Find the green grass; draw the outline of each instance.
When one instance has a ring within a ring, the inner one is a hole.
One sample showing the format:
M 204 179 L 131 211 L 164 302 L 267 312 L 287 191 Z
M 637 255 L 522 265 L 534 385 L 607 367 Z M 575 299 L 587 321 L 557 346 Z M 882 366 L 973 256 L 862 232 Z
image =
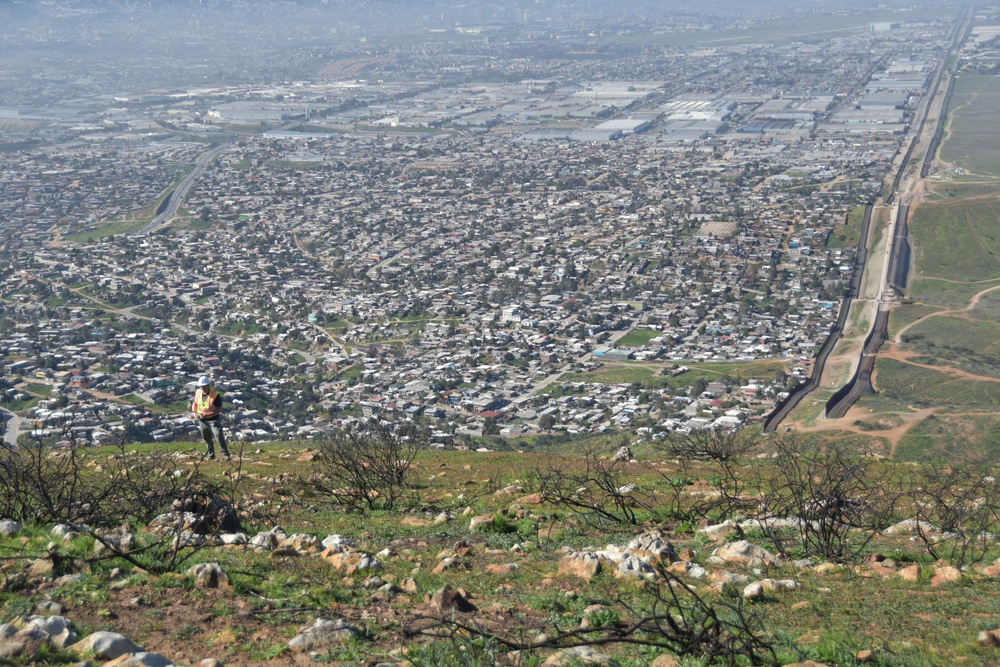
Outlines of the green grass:
M 638 365 L 623 364 L 615 366 L 607 366 L 599 370 L 585 373 L 572 374 L 564 376 L 563 380 L 567 382 L 590 382 L 610 384 L 631 383 L 638 383 L 648 387 L 655 387 L 672 386 L 672 382 L 666 378 L 659 375 L 657 369 Z
M 980 180 L 973 182 L 954 181 L 935 183 L 929 187 L 931 201 L 959 199 L 985 195 L 996 195 L 1000 189 L 1000 182 L 996 181 L 983 182 Z
M 648 365 L 636 362 L 613 365 L 609 364 L 602 368 L 593 372 L 571 374 L 563 378 L 563 382 L 595 382 L 608 384 L 637 383 L 647 387 L 663 387 L 667 386 L 686 387 L 691 385 L 701 378 L 711 381 L 722 379 L 727 376 L 743 381 L 756 378 L 772 378 L 777 371 L 784 371 L 789 362 L 769 359 L 749 362 L 736 362 L 702 363 L 680 362 L 663 365 Z M 670 369 L 675 365 L 687 366 L 689 371 L 676 377 L 661 376 L 663 368 Z
M 889 326 L 888 324 L 890 338 L 895 338 L 896 334 L 903 328 L 915 321 L 942 309 L 930 306 L 914 304 L 906 304 L 893 309 L 890 313 Z
M 617 341 L 616 345 L 626 347 L 641 347 L 646 345 L 652 339 L 660 335 L 660 332 L 647 329 L 633 329 Z
M 460 633 L 452 639 L 433 642 L 403 633 L 423 610 L 423 598 L 446 584 L 467 590 L 479 610 L 463 619 L 514 638 L 531 638 L 555 625 L 567 629 L 579 627 L 585 609 L 596 601 L 622 600 L 635 610 L 653 606 L 652 587 L 602 573 L 592 583 L 555 573 L 564 550 L 624 543 L 653 523 L 663 528 L 676 548 L 692 549 L 684 556 L 711 571 L 726 569 L 755 577 L 795 578 L 803 587 L 745 605 L 758 618 L 764 633 L 775 642 L 779 665 L 809 659 L 832 665 L 856 665 L 857 650 L 876 649 L 876 665 L 899 667 L 951 664 L 990 665 L 996 650 L 974 646 L 977 631 L 994 628 L 1000 609 L 1000 579 L 969 572 L 962 583 L 932 588 L 928 576 L 913 584 L 897 578 L 868 578 L 865 566 L 821 574 L 789 565 L 769 567 L 757 574 L 737 565 L 721 567 L 708 562 L 715 545 L 692 533 L 694 526 L 641 510 L 638 526 L 605 524 L 591 527 L 555 504 L 527 508 L 521 517 L 501 514 L 517 497 L 494 492 L 510 483 L 528 486 L 533 474 L 553 464 L 568 470 L 584 470 L 581 457 L 448 451 L 422 453 L 415 461 L 417 485 L 403 512 L 347 513 L 323 503 L 318 495 L 287 504 L 278 516 L 243 525 L 248 534 L 280 523 L 288 533 L 304 532 L 321 538 L 332 532 L 350 536 L 369 554 L 388 547 L 394 552 L 382 558 L 381 579 L 398 583 L 412 576 L 417 591 L 379 600 L 362 584 L 371 573 L 343 574 L 313 554 L 279 557 L 249 549 L 209 547 L 195 554 L 179 571 L 196 562 L 218 562 L 229 575 L 232 588 L 224 591 L 199 590 L 189 577 L 135 575 L 121 559 L 97 560 L 84 583 L 58 589 L 14 577 L 0 594 L 0 613 L 9 618 L 28 615 L 39 601 L 50 596 L 68 605 L 70 615 L 86 633 L 112 624 L 102 612 L 117 614 L 113 629 L 178 659 L 211 652 L 228 663 L 283 664 L 295 662 L 286 642 L 316 616 L 334 612 L 362 630 L 360 637 L 313 655 L 314 662 L 354 665 L 397 660 L 399 648 L 412 664 L 438 667 L 499 664 L 498 645 Z M 304 444 L 283 442 L 256 446 L 246 457 L 241 489 L 255 503 L 282 504 L 294 476 L 314 473 L 316 465 L 295 461 Z M 687 483 L 713 484 L 719 470 L 706 463 L 641 459 L 625 468 L 628 479 L 659 495 L 677 487 L 688 500 Z M 29 526 L 19 535 L 0 538 L 0 552 L 31 556 L 47 550 L 48 526 Z M 919 540 L 880 538 L 870 549 L 901 562 L 932 563 Z M 625 667 L 647 667 L 662 650 L 615 644 L 597 647 Z M 442 551 L 454 550 L 463 539 L 470 548 L 471 569 L 432 573 Z M 727 617 L 721 603 L 739 604 L 738 592 L 712 593 L 703 582 L 691 582 L 705 601 Z M 477 514 L 496 513 L 492 530 L 470 534 L 468 518 L 459 513 L 468 505 Z M 196 452 L 194 444 L 130 445 L 140 455 Z M 93 538 L 81 537 L 60 548 L 77 559 L 91 556 Z M 930 421 L 918 433 L 939 439 L 962 432 L 962 423 L 940 427 Z M 608 622 L 629 621 L 631 612 L 622 603 L 593 617 Z M 105 446 L 86 451 L 89 460 L 105 463 L 118 450 Z M 428 523 L 443 508 L 460 515 L 453 521 L 438 525 Z M 510 574 L 492 574 L 486 565 L 516 563 L 519 568 Z M 209 464 L 206 473 L 224 482 L 227 465 Z M 537 665 L 549 655 L 547 651 L 526 653 L 524 665 Z M 111 567 L 125 567 L 126 575 L 116 577 L 116 590 L 109 589 Z M 124 600 L 141 600 L 126 613 L 114 605 Z M 709 667 L 706 662 L 685 657 L 681 665 Z M 140 545 L 152 538 L 135 525 Z M 747 536 L 766 547 L 765 536 L 757 532 Z M 402 520 L 426 520 L 423 526 L 403 525 Z M 65 567 L 84 567 L 66 559 Z M 846 442 L 856 435 L 837 435 Z
M 951 463 L 972 457 L 985 457 L 989 460 L 996 460 L 1000 452 L 1000 419 L 993 415 L 961 415 L 943 414 L 939 416 L 930 416 L 913 425 L 900 440 L 895 453 L 895 460 L 937 463 Z
M 909 228 L 914 240 L 916 269 L 921 277 L 943 278 L 968 282 L 995 279 L 1000 272 L 1000 228 L 995 224 L 1000 215 L 1000 200 L 993 198 L 927 203 L 917 208 L 912 215 Z
M 26 386 L 27 391 L 33 394 L 47 398 L 51 396 L 52 392 L 52 388 L 51 385 L 38 383 L 28 383 Z
M 1000 103 L 1000 79 L 991 75 L 963 73 L 956 81 L 949 109 L 950 135 L 942 145 L 940 152 L 942 159 L 965 168 L 976 174 L 1000 176 L 1000 157 L 994 149 L 1000 139 L 1000 128 L 996 122 L 996 109 Z
M 860 239 L 861 229 L 864 218 L 865 207 L 857 207 L 849 213 L 846 224 L 835 228 L 828 237 L 826 247 L 831 248 L 856 248 Z
M 181 231 L 185 230 L 196 231 L 205 231 L 210 229 L 213 225 L 213 221 L 192 217 L 185 217 L 183 218 L 175 218 L 168 226 L 168 230 L 173 231 Z
M 18 413 L 24 411 L 36 406 L 41 399 L 36 397 L 26 400 L 4 402 L 0 403 L 7 411 Z
M 909 349 L 913 349 L 930 358 L 935 358 L 956 366 L 969 373 L 1000 378 L 1000 323 L 983 320 L 972 320 L 954 317 L 939 316 L 926 319 L 914 325 L 903 335 L 902 339 Z
M 973 284 L 932 278 L 923 278 L 918 276 L 914 278 L 908 290 L 911 297 L 920 305 L 924 305 L 946 309 L 956 309 L 963 308 L 970 304 L 974 295 L 996 284 L 994 281 Z
M 996 322 L 1000 322 L 1000 291 L 983 295 L 971 311 L 973 317 L 980 319 L 987 319 Z
M 879 359 L 876 363 L 877 387 L 886 397 L 908 405 L 912 404 L 918 407 L 944 407 L 951 410 L 992 411 L 1000 409 L 1000 382 L 977 381 L 966 379 L 959 379 L 944 373 L 888 359 Z
M 87 243 L 106 238 L 113 235 L 125 235 L 137 232 L 150 222 L 152 215 L 145 217 L 137 213 L 138 217 L 132 217 L 124 220 L 112 221 L 98 226 L 91 230 L 83 231 L 63 237 L 63 241 L 78 243 Z

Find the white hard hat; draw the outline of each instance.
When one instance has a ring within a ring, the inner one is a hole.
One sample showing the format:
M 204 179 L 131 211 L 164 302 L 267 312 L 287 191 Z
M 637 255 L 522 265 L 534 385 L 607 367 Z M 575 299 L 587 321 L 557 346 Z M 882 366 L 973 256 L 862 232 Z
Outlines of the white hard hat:
M 207 386 L 211 384 L 211 379 L 206 375 L 200 377 L 197 381 L 196 386 L 199 387 Z

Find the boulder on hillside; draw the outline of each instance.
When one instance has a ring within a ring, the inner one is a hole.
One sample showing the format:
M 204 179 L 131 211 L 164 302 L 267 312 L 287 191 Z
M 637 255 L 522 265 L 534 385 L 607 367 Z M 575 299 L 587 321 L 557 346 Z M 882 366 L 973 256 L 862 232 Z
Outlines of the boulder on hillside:
M 712 562 L 719 563 L 727 562 L 734 563 L 741 563 L 752 566 L 768 564 L 780 564 L 780 560 L 766 550 L 745 540 L 725 544 L 714 551 L 711 558 Z
M 99 535 L 95 535 L 95 540 L 93 548 L 95 555 L 100 555 L 108 552 L 121 553 L 129 551 L 134 546 L 135 540 L 134 535 L 130 532 L 124 530 L 119 532 L 106 532 Z
M 68 650 L 79 655 L 91 654 L 96 658 L 103 660 L 112 660 L 121 656 L 143 651 L 142 647 L 137 645 L 125 636 L 113 632 L 99 631 L 91 634 L 82 640 L 68 647 Z
M 367 570 L 371 570 L 378 571 L 383 569 L 381 562 L 373 556 L 364 552 L 356 551 L 340 551 L 328 548 L 320 554 L 321 558 L 330 564 L 336 569 L 343 572 L 348 575 Z
M 621 446 L 616 452 L 613 456 L 611 460 L 617 462 L 626 462 L 631 460 L 634 458 L 632 452 L 628 446 Z
M 274 527 L 266 531 L 261 531 L 251 538 L 248 543 L 250 547 L 266 551 L 270 551 L 278 547 L 288 536 L 281 527 Z
M 589 582 L 598 574 L 602 571 L 602 560 L 598 555 L 588 552 L 576 552 L 564 556 L 560 561 L 558 572 L 559 575 L 575 576 Z
M 625 550 L 650 563 L 658 562 L 668 564 L 678 560 L 674 547 L 665 534 L 660 529 L 653 529 L 639 534 L 626 545 Z
M 101 667 L 175 667 L 175 663 L 168 658 L 158 653 L 148 652 L 141 652 L 137 653 L 123 655 L 109 662 L 103 664 Z
M 337 619 L 333 620 L 321 618 L 317 618 L 312 624 L 300 628 L 298 634 L 288 642 L 288 647 L 292 650 L 298 652 L 304 652 L 345 642 L 361 633 L 343 619 Z
M 752 583 L 746 586 L 743 592 L 744 598 L 748 600 L 763 597 L 765 593 L 789 590 L 794 590 L 801 588 L 801 584 L 794 580 L 785 580 L 766 579 Z
M 31 631 L 38 631 L 48 637 L 55 646 L 63 648 L 77 642 L 79 638 L 70 619 L 62 616 L 30 616 L 20 632 Z
M 1000 647 L 1000 629 L 995 629 L 993 630 L 988 630 L 980 631 L 978 635 L 977 644 L 981 646 L 990 647 Z
M 291 548 L 298 552 L 314 552 L 319 551 L 320 542 L 319 539 L 312 535 L 301 533 L 297 533 L 287 537 L 279 543 L 279 548 Z
M 940 532 L 938 528 L 927 522 L 921 521 L 914 518 L 901 521 L 883 530 L 883 534 L 916 533 L 933 533 Z
M 430 596 L 428 601 L 431 607 L 440 615 L 448 615 L 455 612 L 464 613 L 473 613 L 479 609 L 464 596 L 461 591 L 454 590 L 450 585 L 446 585 Z
M 200 563 L 191 567 L 188 571 L 188 575 L 194 579 L 196 588 L 227 588 L 230 586 L 228 576 L 218 563 Z
M 616 667 L 620 664 L 611 657 L 585 645 L 561 650 L 550 656 L 540 665 L 544 667 L 562 667 L 572 665 L 601 665 L 607 667 Z
M 726 537 L 731 533 L 736 531 L 737 527 L 735 521 L 728 520 L 723 523 L 704 527 L 697 530 L 696 533 L 703 535 L 712 540 L 718 542 L 724 542 Z
M 353 551 L 357 549 L 357 545 L 355 541 L 339 534 L 330 534 L 321 541 L 321 546 L 328 550 Z
M 625 578 L 629 577 L 636 578 L 649 578 L 657 576 L 655 568 L 642 558 L 632 554 L 627 557 L 617 564 L 614 574 L 618 578 Z
M 239 532 L 241 528 L 239 517 L 231 503 L 216 495 L 198 493 L 174 501 L 171 505 L 171 511 L 176 513 L 185 512 L 192 513 L 198 516 L 199 520 L 191 530 L 203 535 L 224 532 L 228 533 Z

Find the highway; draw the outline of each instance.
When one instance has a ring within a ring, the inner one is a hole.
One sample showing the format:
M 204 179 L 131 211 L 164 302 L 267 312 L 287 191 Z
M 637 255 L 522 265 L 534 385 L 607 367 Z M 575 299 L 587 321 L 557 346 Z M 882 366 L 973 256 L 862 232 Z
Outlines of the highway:
M 138 232 L 135 236 L 144 236 L 152 233 L 166 225 L 171 221 L 193 184 L 202 174 L 209 163 L 227 147 L 222 145 L 210 149 L 202 154 L 196 159 L 194 168 L 168 196 L 165 208 L 147 225 Z

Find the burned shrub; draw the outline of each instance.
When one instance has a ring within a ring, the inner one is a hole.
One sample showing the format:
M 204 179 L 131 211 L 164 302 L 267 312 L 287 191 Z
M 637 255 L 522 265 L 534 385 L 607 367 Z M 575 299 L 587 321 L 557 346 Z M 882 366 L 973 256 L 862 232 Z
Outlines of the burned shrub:
M 311 476 L 308 483 L 313 490 L 329 498 L 337 504 L 356 511 L 367 509 L 391 509 L 411 488 L 411 465 L 418 452 L 426 447 L 427 435 L 421 432 L 404 434 L 380 423 L 358 424 L 330 433 L 319 444 L 319 455 L 314 462 L 318 474 Z

